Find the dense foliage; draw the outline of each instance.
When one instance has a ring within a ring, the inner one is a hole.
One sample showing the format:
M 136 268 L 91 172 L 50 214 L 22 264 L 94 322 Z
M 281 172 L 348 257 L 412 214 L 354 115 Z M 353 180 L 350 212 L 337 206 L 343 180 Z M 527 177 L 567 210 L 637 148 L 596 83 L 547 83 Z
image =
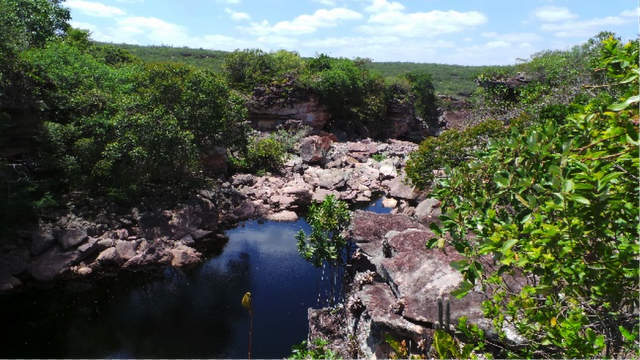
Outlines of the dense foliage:
M 209 71 L 174 63 L 145 63 L 120 48 L 91 42 L 87 32 L 73 29 L 68 25 L 69 13 L 57 0 L 13 0 L 1 2 L 0 22 L 8 25 L 1 38 L 0 115 L 1 140 L 0 157 L 0 184 L 7 197 L 2 203 L 2 223 L 10 223 L 14 219 L 27 220 L 32 210 L 54 205 L 65 194 L 79 191 L 92 196 L 107 196 L 114 200 L 134 201 L 141 195 L 152 195 L 170 188 L 172 196 L 203 180 L 207 169 L 203 168 L 203 160 L 217 148 L 244 153 L 248 143 L 248 129 L 244 100 L 231 89 L 223 78 Z
M 329 195 L 320 203 L 315 203 L 311 205 L 307 217 L 307 221 L 311 227 L 311 232 L 308 236 L 302 230 L 296 235 L 298 251 L 303 258 L 317 267 L 322 266 L 324 262 L 334 266 L 343 264 L 346 260 L 345 250 L 347 245 L 347 241 L 343 234 L 349 224 L 350 218 L 350 213 L 345 202 L 335 199 L 334 195 Z
M 466 281 L 456 293 L 461 297 L 476 285 L 480 285 L 492 296 L 484 305 L 486 315 L 493 319 L 500 336 L 506 336 L 503 330 L 505 323 L 511 324 L 523 339 L 520 345 L 510 347 L 503 355 L 519 357 L 594 357 L 638 354 L 638 257 L 639 171 L 638 148 L 638 41 L 623 44 L 610 36 L 599 45 L 600 55 L 588 60 L 607 73 L 599 93 L 582 96 L 569 107 L 558 106 L 547 108 L 538 121 L 512 122 L 505 136 L 497 137 L 459 163 L 448 164 L 446 177 L 440 181 L 433 194 L 443 202 L 443 228 L 433 228 L 447 239 L 467 259 L 453 264 L 462 271 Z M 442 245 L 444 241 L 432 241 L 429 246 Z

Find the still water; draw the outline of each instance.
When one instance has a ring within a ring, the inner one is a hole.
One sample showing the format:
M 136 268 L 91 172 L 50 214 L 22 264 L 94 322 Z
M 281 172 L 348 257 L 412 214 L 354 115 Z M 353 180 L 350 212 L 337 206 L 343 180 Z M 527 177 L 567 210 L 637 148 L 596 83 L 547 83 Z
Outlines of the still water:
M 47 290 L 30 291 L 23 294 L 0 297 L 0 315 L 2 326 L 0 357 L 70 357 L 95 358 L 168 357 L 247 358 L 248 314 L 240 303 L 245 290 L 253 293 L 253 358 L 283 358 L 290 354 L 291 346 L 307 338 L 307 307 L 318 306 L 318 294 L 327 292 L 328 276 L 302 259 L 297 253 L 295 235 L 301 229 L 309 232 L 309 225 L 301 219 L 290 223 L 248 221 L 227 232 L 229 240 L 220 254 L 189 271 L 168 268 L 158 275 L 120 274 L 117 278 L 101 280 L 93 284 L 73 283 Z M 377 201 L 367 209 L 378 212 L 389 212 Z

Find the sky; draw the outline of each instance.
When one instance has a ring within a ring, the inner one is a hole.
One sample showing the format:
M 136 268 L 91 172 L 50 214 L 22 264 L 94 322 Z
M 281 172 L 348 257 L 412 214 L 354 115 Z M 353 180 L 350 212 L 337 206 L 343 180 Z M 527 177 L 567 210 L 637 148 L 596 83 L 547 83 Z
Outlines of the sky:
M 98 41 L 144 45 L 162 45 L 232 51 L 236 49 L 258 48 L 267 51 L 283 49 L 297 52 L 304 56 L 313 56 L 322 53 L 338 57 L 363 57 L 378 61 L 400 61 L 473 65 L 513 64 L 519 59 L 527 59 L 536 52 L 551 49 L 567 49 L 586 40 L 604 30 L 613 31 L 624 39 L 638 38 L 638 20 L 640 11 L 636 0 L 330 0 L 67 0 L 63 4 L 71 10 L 73 27 L 91 30 L 91 37 Z

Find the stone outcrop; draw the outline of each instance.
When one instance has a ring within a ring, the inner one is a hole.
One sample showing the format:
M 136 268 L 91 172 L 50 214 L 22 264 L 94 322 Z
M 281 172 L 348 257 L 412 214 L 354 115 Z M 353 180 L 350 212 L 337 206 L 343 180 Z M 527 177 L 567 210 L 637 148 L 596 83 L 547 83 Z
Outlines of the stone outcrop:
M 303 139 L 300 144 L 300 156 L 290 158 L 278 176 L 271 175 L 259 176 L 244 174 L 237 174 L 233 176 L 226 191 L 238 197 L 233 215 L 236 220 L 259 217 L 279 221 L 292 221 L 298 218 L 292 214 L 308 206 L 312 201 L 321 202 L 330 194 L 346 202 L 356 204 L 369 203 L 378 196 L 385 195 L 389 198 L 385 203 L 397 212 L 411 212 L 420 194 L 404 182 L 403 169 L 407 155 L 418 146 L 413 143 L 395 140 L 382 143 L 367 139 L 357 142 L 334 142 L 328 137 L 310 136 Z M 381 161 L 374 160 L 373 155 L 384 157 Z
M 358 247 L 350 262 L 352 271 L 349 276 L 344 312 L 337 314 L 338 319 L 331 320 L 326 309 L 309 309 L 310 338 L 321 337 L 329 341 L 331 349 L 346 357 L 354 357 L 354 352 L 365 358 L 389 358 L 391 349 L 384 339 L 388 335 L 398 340 L 408 340 L 411 352 L 426 355 L 432 342 L 434 330 L 448 325 L 440 323 L 438 303 L 448 304 L 450 323 L 456 325 L 459 318 L 465 316 L 469 322 L 477 324 L 489 338 L 497 341 L 497 336 L 493 330 L 491 321 L 483 316 L 481 302 L 486 299 L 484 293 L 475 289 L 461 300 L 451 296 L 451 292 L 459 287 L 463 279 L 459 271 L 451 267 L 451 262 L 461 260 L 462 256 L 453 248 L 448 246 L 443 249 L 427 249 L 425 243 L 436 236 L 428 228 L 428 221 L 420 222 L 405 215 L 379 214 L 358 210 L 352 218 L 349 235 Z M 330 329 L 333 323 L 344 324 L 341 328 Z M 423 207 L 436 204 L 431 198 Z M 352 350 L 354 338 L 357 343 L 357 351 Z

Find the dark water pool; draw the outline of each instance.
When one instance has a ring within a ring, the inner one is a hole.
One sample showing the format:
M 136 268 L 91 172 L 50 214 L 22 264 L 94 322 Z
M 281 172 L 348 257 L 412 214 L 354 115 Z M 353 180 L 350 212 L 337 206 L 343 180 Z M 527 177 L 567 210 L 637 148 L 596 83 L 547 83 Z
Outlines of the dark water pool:
M 229 240 L 220 255 L 213 257 L 197 268 L 185 271 L 168 268 L 156 275 L 121 274 L 116 278 L 102 280 L 96 284 L 71 283 L 56 288 L 0 297 L 0 315 L 2 322 L 0 357 L 81 357 L 85 358 L 179 357 L 247 358 L 248 314 L 239 304 L 245 291 L 252 291 L 254 312 L 253 337 L 253 358 L 281 358 L 289 355 L 291 346 L 307 337 L 307 307 L 319 305 L 318 294 L 325 292 L 328 285 L 326 274 L 303 260 L 297 253 L 294 235 L 300 229 L 309 230 L 308 224 L 302 219 L 295 222 L 285 223 L 249 221 L 227 232 Z M 373 212 L 388 212 L 379 201 L 369 207 Z

